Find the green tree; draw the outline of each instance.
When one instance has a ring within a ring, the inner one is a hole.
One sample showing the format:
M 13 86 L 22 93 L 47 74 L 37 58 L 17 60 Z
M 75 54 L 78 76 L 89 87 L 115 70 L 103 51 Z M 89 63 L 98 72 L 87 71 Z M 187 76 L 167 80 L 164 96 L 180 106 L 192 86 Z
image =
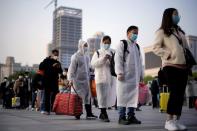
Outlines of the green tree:
M 144 83 L 147 84 L 149 80 L 150 81 L 151 81 L 155 78 L 149 75 L 147 76 L 145 76 L 144 79 Z
M 13 80 L 12 79 L 16 80 L 19 76 L 20 75 L 24 76 L 25 72 L 23 71 L 18 71 L 8 77 L 9 80 Z
M 32 74 L 36 74 L 32 71 L 30 72 L 24 71 L 18 71 L 8 77 L 9 80 L 15 79 L 13 80 L 19 79 L 17 78 L 21 75 L 22 76 L 28 75 L 30 78 L 34 75 Z
M 193 78 L 197 78 L 197 72 L 193 72 L 192 75 Z

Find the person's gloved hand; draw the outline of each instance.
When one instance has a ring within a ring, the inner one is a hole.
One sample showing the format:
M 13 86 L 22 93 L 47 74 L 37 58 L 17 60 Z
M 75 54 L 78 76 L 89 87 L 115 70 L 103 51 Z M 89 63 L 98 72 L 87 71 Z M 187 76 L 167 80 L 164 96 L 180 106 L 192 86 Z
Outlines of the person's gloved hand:
M 123 74 L 118 74 L 117 77 L 119 81 L 123 81 L 124 79 L 124 78 Z
M 53 67 L 58 68 L 60 68 L 60 64 L 59 63 L 55 63 L 54 62 Z
M 111 56 L 108 54 L 106 54 L 104 58 L 106 59 L 104 60 L 111 59 Z
M 73 80 L 71 80 L 70 79 L 69 84 L 70 87 L 73 86 Z

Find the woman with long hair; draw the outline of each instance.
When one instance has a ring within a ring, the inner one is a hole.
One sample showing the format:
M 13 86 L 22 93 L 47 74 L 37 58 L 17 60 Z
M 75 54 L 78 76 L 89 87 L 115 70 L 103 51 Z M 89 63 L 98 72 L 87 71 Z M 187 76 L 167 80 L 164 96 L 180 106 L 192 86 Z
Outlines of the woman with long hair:
M 165 129 L 170 130 L 185 130 L 186 128 L 187 127 L 179 123 L 179 120 L 181 115 L 184 98 L 185 89 L 187 84 L 189 68 L 186 62 L 184 51 L 185 48 L 189 49 L 188 45 L 186 40 L 185 33 L 178 25 L 179 21 L 180 21 L 180 17 L 177 9 L 173 8 L 169 8 L 164 11 L 161 26 L 157 32 L 156 31 L 156 36 L 153 47 L 153 52 L 157 55 L 161 57 L 163 70 L 166 77 L 167 83 L 167 85 L 170 91 L 170 94 L 167 107 L 167 119 L 165 125 Z

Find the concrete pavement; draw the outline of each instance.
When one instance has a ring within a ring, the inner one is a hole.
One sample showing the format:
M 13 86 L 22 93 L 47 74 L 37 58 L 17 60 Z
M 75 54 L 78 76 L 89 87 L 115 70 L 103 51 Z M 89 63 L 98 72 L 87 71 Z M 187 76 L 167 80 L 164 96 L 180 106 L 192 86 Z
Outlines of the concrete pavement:
M 83 114 L 81 120 L 75 120 L 74 116 L 70 116 L 58 115 L 52 114 L 48 116 L 40 114 L 39 112 L 33 111 L 24 110 L 6 109 L 0 109 L 0 131 L 79 131 L 77 130 L 84 131 L 139 131 L 165 131 L 164 127 L 165 119 L 165 113 L 160 113 L 158 109 L 152 109 L 151 106 L 143 106 L 141 111 L 136 112 L 136 115 L 138 119 L 142 121 L 142 125 L 120 125 L 117 123 L 118 119 L 118 115 L 116 110 L 108 110 L 108 114 L 111 121 L 110 123 L 105 123 L 98 120 L 86 120 L 85 118 L 85 114 Z M 197 111 L 194 109 L 188 109 L 188 107 L 184 107 L 183 110 L 183 114 L 181 120 L 181 122 L 185 124 L 188 128 L 189 131 L 197 131 Z M 99 110 L 95 108 L 93 108 L 93 110 L 94 114 L 99 115 Z

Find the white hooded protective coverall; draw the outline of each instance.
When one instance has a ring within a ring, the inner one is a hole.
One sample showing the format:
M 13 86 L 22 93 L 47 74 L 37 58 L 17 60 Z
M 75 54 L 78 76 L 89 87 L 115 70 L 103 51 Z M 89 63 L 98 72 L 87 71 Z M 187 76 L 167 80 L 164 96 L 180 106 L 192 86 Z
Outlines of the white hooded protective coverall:
M 112 51 L 113 53 L 115 52 L 110 49 L 106 50 L 101 48 L 101 49 L 98 50 L 99 54 L 99 57 L 96 51 L 92 57 L 91 64 L 92 66 L 95 70 L 95 78 L 96 86 L 97 96 L 99 108 L 103 108 L 112 107 L 114 104 L 115 106 L 116 96 L 116 89 L 115 82 L 116 84 L 115 78 L 111 75 L 110 68 L 110 61 L 105 59 L 106 54 L 112 55 Z
M 129 52 L 128 54 L 126 51 L 125 60 L 127 61 L 123 62 L 124 45 L 122 41 L 117 45 L 115 57 L 115 70 L 116 74 L 123 74 L 124 79 L 125 80 L 121 81 L 117 79 L 116 87 L 117 91 L 117 106 L 128 107 L 132 107 L 136 108 L 138 103 L 138 98 L 139 92 L 138 88 L 140 80 L 140 76 L 142 76 L 142 65 L 141 56 L 139 51 L 136 45 L 129 40 L 127 40 L 128 45 L 127 49 Z
M 73 85 L 76 91 L 83 100 L 84 104 L 90 104 L 90 93 L 89 76 L 89 69 L 90 63 L 88 55 L 86 55 L 84 50 L 84 46 L 86 43 L 85 41 L 79 40 L 78 49 L 78 51 L 73 55 L 72 55 L 71 59 L 71 63 L 68 70 L 68 79 L 69 81 L 73 81 Z

